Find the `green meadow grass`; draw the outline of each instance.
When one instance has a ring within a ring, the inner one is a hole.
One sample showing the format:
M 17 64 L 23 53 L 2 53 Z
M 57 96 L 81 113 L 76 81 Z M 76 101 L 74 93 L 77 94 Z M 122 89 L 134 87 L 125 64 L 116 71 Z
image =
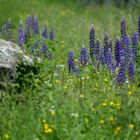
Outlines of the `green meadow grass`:
M 79 58 L 82 45 L 89 48 L 89 31 L 92 23 L 94 25 L 96 32 L 96 36 L 103 42 L 104 33 L 108 33 L 114 42 L 117 35 L 120 36 L 120 21 L 123 15 L 125 17 L 127 24 L 127 32 L 130 36 L 135 29 L 137 32 L 137 22 L 140 6 L 133 6 L 118 8 L 118 7 L 89 5 L 85 6 L 72 3 L 52 2 L 42 0 L 38 1 L 4 0 L 0 0 L 0 26 L 10 18 L 14 24 L 15 33 L 19 23 L 20 22 L 24 22 L 27 15 L 34 15 L 38 16 L 41 31 L 45 24 L 50 28 L 54 28 L 56 37 L 56 41 L 51 44 L 54 48 L 54 59 L 49 61 L 45 59 L 42 63 L 41 72 L 40 76 L 33 76 L 31 80 L 25 76 L 25 86 L 23 86 L 21 92 L 17 93 L 12 89 L 8 89 L 7 92 L 1 91 L 0 106 L 0 140 L 69 140 L 140 140 L 140 98 L 139 75 L 140 67 L 138 66 L 137 71 L 136 82 L 132 83 L 128 83 L 116 88 L 114 80 L 110 74 L 103 68 L 94 74 L 92 66 L 88 66 L 82 70 L 80 76 L 69 75 L 67 67 L 68 53 L 70 50 L 74 50 L 77 59 Z M 56 65 L 64 65 L 64 67 L 60 67 L 58 74 L 56 74 Z M 27 80 L 32 81 L 32 86 L 28 87 L 26 84 Z

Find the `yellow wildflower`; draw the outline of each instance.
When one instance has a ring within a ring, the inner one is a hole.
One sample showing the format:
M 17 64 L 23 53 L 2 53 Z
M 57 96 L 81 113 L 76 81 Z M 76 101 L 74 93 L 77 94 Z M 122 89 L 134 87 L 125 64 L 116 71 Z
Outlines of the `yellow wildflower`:
M 55 111 L 51 111 L 51 115 L 54 116 L 56 115 Z
M 6 139 L 10 139 L 10 135 L 8 134 L 4 134 L 4 138 Z
M 81 93 L 80 98 L 84 98 L 84 95 L 82 94 Z
M 121 129 L 122 128 L 118 126 L 118 128 L 117 126 L 114 133 L 117 135 L 120 133 Z
M 76 62 L 74 63 L 78 62 L 78 59 L 73 60 Z
M 102 102 L 102 106 L 107 106 L 107 103 L 105 101 L 103 104 Z
M 113 116 L 110 116 L 109 119 L 111 121 L 115 120 L 114 119 Z
M 133 94 L 130 90 L 128 93 L 128 95 L 132 95 Z
M 89 76 L 86 76 L 86 79 L 89 80 Z
M 135 125 L 131 123 L 130 125 L 129 123 L 129 128 L 133 129 Z
M 114 106 L 114 102 L 112 100 L 110 103 L 110 106 Z
M 48 129 L 49 127 L 49 126 L 46 122 L 44 125 L 44 129 Z
M 104 82 L 108 82 L 107 78 L 104 78 Z
M 52 133 L 53 131 L 50 127 L 48 130 L 48 133 Z
M 105 124 L 105 120 L 101 119 L 103 120 L 100 120 L 100 124 L 103 124 L 101 125 Z

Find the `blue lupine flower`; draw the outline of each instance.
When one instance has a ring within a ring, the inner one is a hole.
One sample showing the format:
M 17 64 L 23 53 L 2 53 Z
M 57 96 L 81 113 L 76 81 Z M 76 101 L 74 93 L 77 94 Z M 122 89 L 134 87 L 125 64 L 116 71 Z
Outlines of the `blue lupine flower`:
M 12 19 L 9 19 L 6 26 L 7 30 L 7 35 L 6 33 L 7 40 L 13 41 L 13 26 L 11 20 Z
M 126 82 L 126 63 L 125 50 L 122 48 L 120 52 L 120 56 L 119 69 L 117 76 L 117 83 L 120 84 L 124 84 L 122 83 Z
M 125 43 L 126 49 L 125 47 L 126 51 L 126 56 L 128 61 L 129 61 L 131 57 L 131 52 L 132 54 L 130 46 L 130 38 L 131 37 L 127 36 L 125 38 Z
M 79 61 L 82 65 L 82 66 L 86 66 L 88 61 L 87 50 L 87 49 L 83 47 L 81 50 L 81 55 Z
M 33 26 L 33 17 L 32 16 L 28 16 L 26 20 L 26 24 L 27 28 L 32 28 Z
M 110 48 L 108 48 L 106 60 L 107 62 L 107 66 L 110 71 L 114 74 L 115 74 L 115 64 L 113 60 L 112 53 Z
M 109 45 L 109 39 L 108 34 L 105 34 L 104 39 L 104 57 L 105 61 L 104 59 L 105 65 L 106 63 L 107 51 L 108 51 Z
M 100 50 L 99 63 L 103 65 L 104 63 L 105 65 L 105 60 L 104 51 L 104 47 L 100 46 Z
M 108 46 L 111 50 L 112 53 L 112 40 L 110 40 Z
M 47 46 L 45 42 L 44 42 L 42 46 L 41 51 L 43 54 L 46 54 L 47 50 Z
M 99 40 L 96 40 L 95 49 L 94 48 L 95 52 L 94 53 L 96 57 L 96 60 L 99 60 L 100 54 L 100 48 L 101 50 L 100 46 L 101 48 Z
M 26 40 L 25 32 L 23 27 L 24 26 L 20 25 L 18 31 L 18 35 L 19 45 L 22 49 L 23 47 L 23 46 Z
M 138 22 L 138 29 L 139 41 L 140 39 L 140 17 L 139 15 Z
M 134 32 L 132 35 L 132 51 L 134 55 L 134 58 L 133 58 L 136 62 L 138 55 L 138 37 L 137 32 Z
M 115 54 L 115 58 L 117 66 L 119 65 L 120 61 L 120 56 L 121 46 L 120 39 L 117 37 L 115 44 L 115 50 L 114 48 L 115 53 L 114 51 Z
M 79 66 L 75 66 L 75 74 L 78 76 L 80 73 Z
M 39 26 L 38 19 L 37 18 L 33 18 L 33 30 L 35 34 L 39 34 Z
M 126 35 L 126 22 L 123 16 L 122 18 L 120 27 L 121 33 L 121 37 L 123 40 L 123 42 Z
M 44 31 L 42 33 L 42 37 L 46 39 L 48 38 L 48 30 L 46 25 L 44 28 Z
M 53 29 L 51 29 L 50 36 L 50 40 L 54 40 L 55 39 L 55 35 Z
M 28 39 L 31 35 L 31 33 L 33 29 L 33 17 L 32 16 L 28 16 L 26 20 L 26 28 L 27 32 L 26 30 L 27 34 L 26 35 Z
M 72 51 L 69 52 L 68 65 L 69 73 L 71 73 L 75 72 L 75 68 L 74 57 L 74 52 Z
M 119 65 L 119 70 L 117 76 L 117 84 L 120 85 L 126 82 L 126 69 L 124 61 L 123 63 L 122 61 Z
M 130 81 L 134 81 L 136 72 L 135 68 L 135 64 L 132 58 L 130 62 L 129 61 L 128 71 L 129 79 Z
M 95 39 L 95 32 L 93 24 L 90 30 L 90 55 L 92 63 L 94 63 L 94 53 L 96 45 L 95 42 L 96 44 Z

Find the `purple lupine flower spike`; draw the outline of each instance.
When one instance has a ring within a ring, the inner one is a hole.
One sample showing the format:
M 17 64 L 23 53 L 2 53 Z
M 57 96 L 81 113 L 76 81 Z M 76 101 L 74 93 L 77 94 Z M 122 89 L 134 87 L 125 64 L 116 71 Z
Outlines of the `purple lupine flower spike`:
M 82 65 L 83 67 L 87 65 L 88 58 L 87 53 L 87 49 L 83 47 L 81 50 L 81 55 L 79 61 Z
M 44 31 L 42 33 L 42 37 L 45 39 L 49 38 L 48 37 L 48 30 L 46 25 L 44 28 Z
M 115 49 L 114 50 L 116 63 L 117 65 L 118 66 L 120 62 L 120 56 L 121 46 L 120 39 L 117 37 L 115 44 Z
M 50 40 L 54 40 L 55 39 L 55 35 L 53 29 L 51 29 L 50 36 Z
M 90 55 L 92 63 L 94 63 L 94 54 L 95 46 L 96 44 L 94 43 L 96 43 L 95 40 L 95 30 L 93 24 L 92 25 L 90 31 Z
M 126 35 L 126 22 L 123 16 L 122 18 L 120 27 L 121 33 L 121 37 L 123 40 L 123 42 Z
M 47 50 L 47 46 L 45 42 L 44 41 L 41 49 L 41 52 L 44 54 L 46 54 Z
M 126 36 L 126 42 L 125 43 L 127 47 L 126 48 L 126 56 L 128 61 L 130 61 L 131 55 L 132 51 L 131 53 L 130 42 L 130 37 L 128 36 Z
M 104 47 L 100 46 L 100 50 L 99 63 L 103 65 L 104 64 L 105 64 L 104 51 Z
M 37 18 L 33 18 L 33 30 L 35 34 L 39 34 L 39 26 L 38 19 Z
M 139 15 L 138 22 L 138 30 L 139 42 L 140 40 L 140 17 Z
M 75 66 L 75 74 L 78 76 L 80 73 L 79 66 Z
M 132 58 L 130 62 L 129 61 L 128 72 L 129 80 L 132 81 L 134 81 L 136 72 L 134 60 Z
M 126 82 L 126 71 L 125 64 L 124 63 L 120 63 L 119 66 L 119 70 L 117 76 L 117 84 L 120 85 Z
M 18 35 L 19 45 L 22 49 L 23 47 L 23 46 L 26 40 L 25 32 L 23 27 L 24 26 L 20 25 L 18 31 Z
M 111 50 L 112 53 L 112 40 L 110 40 L 109 43 L 109 45 L 108 45 Z
M 100 44 L 99 40 L 96 40 L 96 46 L 95 44 L 96 48 L 95 46 L 95 53 L 94 51 L 96 58 L 96 60 L 99 60 L 100 50 Z
M 105 61 L 104 59 L 105 65 L 106 63 L 107 51 L 108 51 L 109 45 L 109 39 L 108 34 L 105 34 L 104 39 L 104 57 Z
M 13 36 L 12 38 L 13 32 L 13 26 L 11 20 L 12 19 L 9 19 L 7 25 L 7 38 L 8 40 L 13 41 Z
M 69 73 L 73 73 L 75 70 L 74 56 L 74 52 L 72 51 L 69 52 L 68 65 Z
M 108 48 L 106 60 L 107 62 L 107 66 L 110 71 L 114 74 L 115 74 L 115 62 L 114 64 L 112 53 L 110 48 Z
M 123 49 L 121 49 L 120 53 L 120 57 L 119 70 L 117 76 L 117 83 L 120 85 L 126 82 L 126 63 L 125 50 Z
M 26 35 L 28 39 L 31 35 L 32 30 L 33 26 L 33 17 L 32 16 L 28 16 L 26 20 L 26 29 L 27 30 L 26 33 L 27 31 Z
M 132 51 L 134 55 L 134 58 L 133 58 L 136 62 L 138 55 L 138 37 L 137 32 L 134 32 L 132 35 Z

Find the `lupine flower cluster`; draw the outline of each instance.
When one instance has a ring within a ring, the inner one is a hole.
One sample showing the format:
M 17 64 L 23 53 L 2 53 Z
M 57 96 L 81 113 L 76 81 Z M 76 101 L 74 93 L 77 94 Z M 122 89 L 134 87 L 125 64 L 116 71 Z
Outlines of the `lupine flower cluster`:
M 133 33 L 130 38 L 127 34 L 126 22 L 124 18 L 124 16 L 121 21 L 120 27 L 121 37 L 117 37 L 115 42 L 113 46 L 112 40 L 109 37 L 107 33 L 104 35 L 103 46 L 96 37 L 95 32 L 95 30 L 93 24 L 90 30 L 90 38 L 89 36 L 90 41 L 89 50 L 90 50 L 89 55 L 90 53 L 90 59 L 88 59 L 88 54 L 87 49 L 83 47 L 81 51 L 81 55 L 79 61 L 80 65 L 82 65 L 82 68 L 91 63 L 89 61 L 91 60 L 92 65 L 97 69 L 101 67 L 104 67 L 108 69 L 114 76 L 116 80 L 115 80 L 118 85 L 122 85 L 124 83 L 128 81 L 130 82 L 135 81 L 136 70 L 138 58 L 138 53 L 139 49 L 138 49 L 140 34 L 140 16 L 138 19 L 138 32 L 133 32 Z M 70 74 L 72 71 L 71 69 L 75 70 L 74 58 L 72 59 L 69 54 L 69 70 Z
M 9 41 L 13 41 L 14 42 L 18 41 L 19 47 L 20 47 L 25 50 L 25 49 L 30 50 L 31 55 L 32 54 L 35 54 L 35 52 L 39 52 L 46 56 L 49 56 L 49 58 L 51 57 L 51 53 L 48 48 L 46 42 L 50 43 L 48 42 L 56 40 L 55 39 L 55 36 L 53 28 L 52 30 L 51 28 L 50 33 L 49 35 L 49 31 L 46 25 L 45 25 L 43 30 L 42 33 L 39 27 L 39 22 L 37 17 L 33 16 L 28 16 L 26 19 L 25 24 L 21 23 L 20 24 L 18 28 L 18 30 L 16 36 L 13 32 L 13 25 L 10 19 L 6 24 L 3 24 L 2 29 L 2 37 L 7 40 Z

